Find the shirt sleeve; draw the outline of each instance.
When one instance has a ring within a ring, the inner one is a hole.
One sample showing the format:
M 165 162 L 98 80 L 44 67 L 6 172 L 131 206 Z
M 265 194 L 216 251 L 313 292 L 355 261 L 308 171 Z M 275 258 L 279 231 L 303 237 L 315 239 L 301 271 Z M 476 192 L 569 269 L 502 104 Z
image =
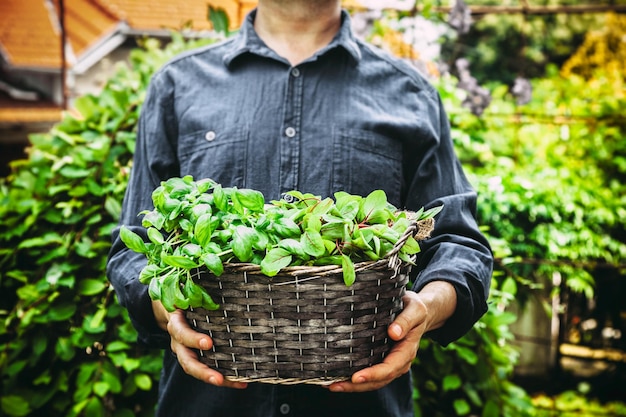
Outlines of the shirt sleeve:
M 169 337 L 166 332 L 159 328 L 154 317 L 147 286 L 141 283 L 138 278 L 140 272 L 146 264 L 145 256 L 134 252 L 127 248 L 120 238 L 119 233 L 120 227 L 124 225 L 147 240 L 146 231 L 141 225 L 140 211 L 153 209 L 151 194 L 163 179 L 178 175 L 179 170 L 175 154 L 176 123 L 172 120 L 174 116 L 171 88 L 162 73 L 156 73 L 151 82 L 138 120 L 136 147 L 128 185 L 123 202 L 121 215 L 118 226 L 112 232 L 112 245 L 107 264 L 107 276 L 115 290 L 120 304 L 128 310 L 131 322 L 138 332 L 138 341 L 151 346 L 166 347 L 169 343 Z
M 415 155 L 410 157 L 420 162 L 410 172 L 406 206 L 411 209 L 428 208 L 443 205 L 443 210 L 436 216 L 435 227 L 430 238 L 421 243 L 422 250 L 418 256 L 417 275 L 414 281 L 413 290 L 418 291 L 431 281 L 448 281 L 454 286 L 457 297 L 457 306 L 453 316 L 448 319 L 444 326 L 428 333 L 429 337 L 445 346 L 464 335 L 487 310 L 487 301 L 491 280 L 493 264 L 493 256 L 489 243 L 480 231 L 476 221 L 476 211 L 477 195 L 467 179 L 455 153 L 450 133 L 449 121 L 438 94 L 433 92 L 433 105 L 429 108 L 430 133 L 425 141 L 428 145 L 420 147 L 420 156 Z

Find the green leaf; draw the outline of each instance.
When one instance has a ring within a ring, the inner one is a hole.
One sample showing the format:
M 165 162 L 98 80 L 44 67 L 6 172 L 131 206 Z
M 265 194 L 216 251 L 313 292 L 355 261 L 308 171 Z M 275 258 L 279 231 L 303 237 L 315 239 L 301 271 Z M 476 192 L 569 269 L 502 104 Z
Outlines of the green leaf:
M 163 279 L 160 286 L 160 300 L 164 307 L 168 312 L 172 312 L 176 310 L 176 304 L 178 296 L 179 288 L 179 280 L 177 275 L 171 274 Z
M 188 301 L 190 307 L 200 307 L 202 304 L 202 290 L 200 286 L 195 283 L 191 277 L 188 276 L 182 289 L 184 295 Z
M 152 279 L 149 283 L 148 292 L 151 299 L 156 301 L 157 300 L 161 300 L 162 291 L 161 290 L 161 280 L 157 279 Z
M 324 244 L 324 241 L 319 232 L 310 230 L 312 231 L 307 230 L 301 235 L 300 242 L 305 253 L 309 255 L 314 257 L 318 257 L 323 256 L 326 252 L 326 248 Z
M 182 246 L 181 250 L 182 254 L 186 256 L 186 257 L 195 258 L 199 257 L 202 251 L 202 249 L 199 244 L 191 243 L 187 243 Z
M 447 375 L 443 378 L 442 387 L 444 391 L 449 391 L 459 389 L 462 383 L 462 382 L 461 378 L 456 374 L 450 374 L 448 375 Z
M 144 373 L 138 373 L 134 375 L 134 381 L 138 388 L 144 391 L 149 391 L 152 387 L 152 381 L 150 377 L 146 374 Z
M 28 415 L 31 411 L 29 401 L 20 396 L 16 395 L 3 395 L 0 399 L 1 408 L 4 413 L 9 416 L 16 417 L 20 417 Z
M 260 264 L 261 270 L 265 275 L 270 276 L 275 276 L 281 269 L 286 267 L 290 265 L 292 260 L 292 255 L 286 249 L 280 248 L 272 248 L 266 255 Z
M 512 295 L 515 296 L 517 292 L 517 284 L 514 278 L 510 277 L 507 277 L 502 284 L 501 291 Z
M 168 255 L 162 255 L 161 257 L 162 261 L 166 264 L 177 268 L 190 269 L 197 268 L 198 264 L 192 260 L 184 256 Z
M 200 246 L 205 247 L 210 241 L 212 236 L 214 224 L 212 215 L 209 211 L 209 213 L 203 214 L 198 218 L 194 227 L 194 235 Z
M 455 399 L 453 402 L 453 406 L 457 415 L 460 416 L 468 415 L 471 410 L 471 408 L 467 401 L 463 399 Z
M 403 252 L 409 255 L 413 255 L 418 253 L 422 250 L 421 249 L 418 242 L 411 236 L 409 236 L 409 237 L 403 245 L 401 249 L 402 251 Z
M 423 212 L 418 216 L 416 220 L 421 220 L 431 218 L 433 218 L 444 209 L 444 205 L 440 206 L 434 207 L 428 210 Z
M 346 239 L 344 238 L 346 231 L 346 222 L 340 221 L 333 221 L 335 222 L 326 223 L 322 225 L 320 229 L 320 233 L 324 239 L 333 240 L 338 240 L 342 241 Z
M 89 321 L 88 328 L 85 328 L 85 330 L 90 331 L 93 329 L 99 329 L 103 323 L 104 319 L 106 315 L 107 311 L 105 308 L 99 308 L 98 310 Z
M 308 258 L 306 253 L 304 250 L 302 245 L 300 241 L 293 239 L 283 239 L 278 243 L 278 247 L 284 249 L 293 255 L 302 259 Z
M 209 4 L 208 18 L 212 25 L 214 30 L 218 33 L 229 35 L 229 26 L 230 25 L 228 15 L 223 8 L 217 8 Z
M 206 253 L 201 256 L 201 259 L 204 264 L 209 270 L 212 273 L 217 276 L 221 276 L 224 271 L 224 267 L 222 261 L 219 256 L 213 253 Z
M 104 417 L 105 413 L 104 407 L 101 401 L 98 397 L 91 397 L 88 401 L 85 407 L 85 415 L 92 417 Z
M 96 395 L 100 397 L 104 397 L 108 392 L 109 390 L 109 386 L 106 382 L 100 381 L 96 381 L 93 385 L 93 391 Z
M 346 255 L 342 255 L 342 267 L 343 277 L 345 285 L 349 287 L 355 282 L 356 276 L 354 264 L 350 258 L 350 257 Z
M 157 211 L 150 211 L 145 214 L 142 220 L 142 226 L 147 227 L 154 226 L 155 228 L 160 230 L 163 229 L 166 219 L 164 215 Z
M 455 344 L 454 349 L 461 358 L 466 362 L 471 365 L 475 365 L 478 361 L 478 357 L 475 352 L 465 347 Z
M 201 287 L 202 293 L 202 307 L 208 310 L 215 310 L 219 309 L 220 305 L 214 302 L 214 301 L 208 293 L 202 288 Z
M 117 220 L 119 219 L 121 214 L 122 206 L 118 199 L 114 198 L 110 196 L 107 196 L 105 200 L 104 207 L 107 213 L 109 213 L 113 219 Z
M 151 281 L 151 280 L 159 276 L 163 271 L 163 269 L 157 265 L 153 264 L 147 264 L 141 271 L 139 275 L 139 281 L 143 284 L 148 285 Z
M 87 296 L 95 295 L 101 292 L 108 287 L 108 284 L 100 280 L 92 279 L 83 279 L 78 282 L 78 290 L 79 294 Z
M 73 316 L 77 308 L 76 304 L 68 303 L 62 303 L 60 304 L 51 306 L 48 312 L 48 316 L 51 321 L 63 321 L 67 320 Z
M 293 238 L 301 236 L 301 230 L 299 226 L 291 219 L 287 217 L 281 217 L 276 219 L 272 225 L 273 230 L 281 237 L 288 238 Z
M 500 417 L 500 412 L 499 408 L 497 404 L 494 400 L 490 399 L 489 399 L 484 407 L 482 412 L 481 417 Z
M 250 189 L 238 189 L 233 191 L 232 197 L 237 199 L 240 204 L 244 207 L 254 212 L 260 212 L 263 210 L 265 203 L 265 199 L 262 193 L 258 191 Z
M 164 244 L 165 240 L 161 232 L 155 228 L 150 226 L 147 230 L 147 235 L 150 241 L 158 245 L 160 245 Z
M 233 234 L 232 239 L 231 247 L 235 256 L 242 262 L 249 262 L 253 255 L 253 247 L 255 239 L 257 238 L 254 230 L 246 226 L 237 226 Z
M 137 234 L 129 229 L 125 226 L 120 227 L 120 237 L 123 242 L 127 247 L 135 252 L 142 253 L 147 253 L 148 249 L 145 243 L 141 237 Z
M 220 184 L 216 184 L 213 188 L 214 203 L 219 210 L 223 212 L 229 212 L 228 207 L 229 205 L 227 196 L 224 190 Z
M 348 194 L 344 192 L 339 192 L 334 194 L 334 195 L 336 201 L 335 205 L 339 212 L 339 216 L 343 219 L 347 221 L 353 221 L 356 217 L 359 211 L 359 203 L 362 199 L 362 197 Z
M 370 223 L 383 223 L 380 221 L 373 221 L 372 218 L 378 219 L 381 216 L 380 211 L 385 209 L 388 203 L 386 193 L 382 190 L 374 190 L 366 197 L 361 201 L 357 217 L 359 222 L 366 221 Z
M 120 351 L 129 350 L 130 349 L 130 345 L 126 343 L 119 340 L 115 340 L 111 342 L 106 346 L 106 351 L 109 352 L 116 352 Z

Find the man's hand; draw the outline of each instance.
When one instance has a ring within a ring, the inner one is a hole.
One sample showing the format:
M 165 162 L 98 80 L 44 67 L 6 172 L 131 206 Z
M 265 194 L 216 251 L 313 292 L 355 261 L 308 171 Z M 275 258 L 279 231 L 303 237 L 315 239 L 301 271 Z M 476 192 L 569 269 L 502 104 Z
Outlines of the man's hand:
M 200 380 L 213 385 L 235 388 L 246 388 L 248 384 L 244 383 L 233 382 L 226 380 L 222 374 L 210 368 L 198 360 L 198 356 L 193 349 L 207 350 L 211 348 L 213 343 L 210 337 L 204 334 L 194 331 L 189 325 L 182 310 L 176 310 L 170 314 L 159 301 L 153 301 L 152 306 L 158 325 L 169 333 L 171 340 L 171 350 L 176 356 L 183 370 L 188 374 Z
M 413 360 L 416 356 L 420 341 L 426 332 L 442 326 L 449 317 L 454 313 L 456 306 L 456 292 L 452 285 L 443 281 L 436 281 L 428 284 L 418 293 L 409 290 L 403 298 L 404 309 L 389 326 L 388 331 L 389 337 L 397 342 L 385 358 L 383 362 L 355 373 L 350 381 L 335 383 L 329 386 L 330 390 L 336 392 L 358 392 L 375 390 L 381 388 L 400 376 L 409 371 Z

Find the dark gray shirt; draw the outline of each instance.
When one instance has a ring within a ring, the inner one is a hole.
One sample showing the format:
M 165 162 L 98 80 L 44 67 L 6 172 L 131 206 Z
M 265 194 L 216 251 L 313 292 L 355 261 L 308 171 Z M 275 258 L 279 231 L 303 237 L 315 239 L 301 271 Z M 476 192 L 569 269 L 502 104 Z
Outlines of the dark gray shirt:
M 432 237 L 422 245 L 414 288 L 418 290 L 432 280 L 445 280 L 453 283 L 459 300 L 456 312 L 443 327 L 427 335 L 444 345 L 465 334 L 485 311 L 492 269 L 492 256 L 488 243 L 479 231 L 475 219 L 476 195 L 465 176 L 453 148 L 447 118 L 437 91 L 410 65 L 356 39 L 351 31 L 349 15 L 343 11 L 341 30 L 327 47 L 295 67 L 267 47 L 253 29 L 254 10 L 248 17 L 238 35 L 218 44 L 188 52 L 169 62 L 153 76 L 139 120 L 136 153 L 120 222 L 141 233 L 139 211 L 152 208 L 151 193 L 163 180 L 174 176 L 193 175 L 195 179 L 210 178 L 224 185 L 257 189 L 269 200 L 280 198 L 281 193 L 295 189 L 326 197 L 340 190 L 364 196 L 376 188 L 385 190 L 390 202 L 400 208 L 413 210 L 444 204 Z M 354 394 L 331 393 L 323 387 L 252 384 L 244 391 L 210 386 L 186 376 L 171 353 L 165 352 L 157 416 L 342 416 L 413 416 L 411 382 L 408 374 L 376 392 Z M 143 343 L 169 348 L 169 338 L 155 323 L 146 286 L 138 282 L 138 275 L 145 263 L 142 255 L 126 250 L 115 229 L 107 273 L 122 305 L 126 307 Z

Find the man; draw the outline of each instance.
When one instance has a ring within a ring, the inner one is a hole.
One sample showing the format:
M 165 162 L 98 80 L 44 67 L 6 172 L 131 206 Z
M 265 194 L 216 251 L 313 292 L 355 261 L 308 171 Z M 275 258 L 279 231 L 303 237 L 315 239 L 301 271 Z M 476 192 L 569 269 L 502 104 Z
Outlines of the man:
M 351 380 L 324 387 L 234 383 L 198 361 L 195 349 L 209 349 L 213 340 L 190 329 L 181 310 L 168 314 L 160 303 L 150 301 L 146 287 L 136 279 L 146 260 L 125 248 L 116 230 L 107 273 L 144 344 L 169 346 L 172 352 L 164 357 L 157 416 L 207 416 L 412 416 L 412 388 L 409 369 L 424 334 L 445 345 L 463 335 L 485 311 L 492 266 L 492 254 L 474 219 L 476 196 L 468 183 L 453 150 L 447 118 L 436 91 L 410 66 L 354 38 L 348 17 L 337 0 L 260 0 L 237 36 L 222 43 L 186 53 L 164 66 L 152 79 L 139 123 L 136 154 L 120 222 L 141 233 L 139 211 L 152 208 L 150 192 L 168 177 L 192 175 L 197 179 L 209 177 L 223 185 L 260 190 L 268 200 L 294 189 L 326 197 L 340 190 L 364 196 L 375 189 L 384 189 L 392 205 L 413 210 L 445 204 L 432 237 L 422 246 L 414 289 L 404 297 L 404 310 L 389 327 L 389 336 L 397 342 L 383 363 L 354 373 Z

